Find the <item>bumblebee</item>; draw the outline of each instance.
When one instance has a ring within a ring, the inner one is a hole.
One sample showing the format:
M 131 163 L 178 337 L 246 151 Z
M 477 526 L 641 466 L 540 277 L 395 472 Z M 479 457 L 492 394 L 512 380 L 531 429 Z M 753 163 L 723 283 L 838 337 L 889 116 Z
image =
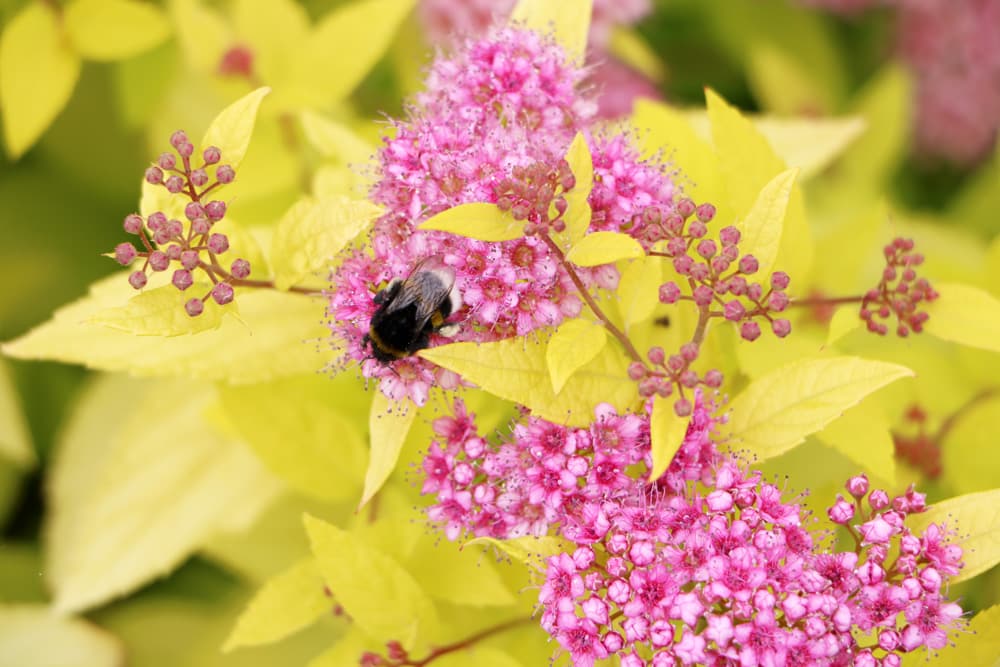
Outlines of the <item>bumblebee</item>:
M 458 332 L 459 325 L 446 323 L 446 319 L 462 306 L 461 297 L 455 285 L 455 274 L 451 269 L 430 258 L 417 265 L 405 279 L 394 279 L 383 289 L 375 295 L 373 300 L 377 308 L 371 319 L 369 332 L 364 336 L 363 345 L 370 345 L 373 358 L 385 364 L 409 356 L 429 346 L 430 334 L 437 333 L 450 337 Z

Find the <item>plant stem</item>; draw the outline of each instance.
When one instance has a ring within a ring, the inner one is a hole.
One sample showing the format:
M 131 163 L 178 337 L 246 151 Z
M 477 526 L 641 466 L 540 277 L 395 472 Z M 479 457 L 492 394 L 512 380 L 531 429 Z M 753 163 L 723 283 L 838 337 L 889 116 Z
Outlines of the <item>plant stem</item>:
M 974 407 L 978 404 L 992 397 L 1000 392 L 1000 387 L 992 387 L 983 390 L 976 394 L 943 421 L 932 439 L 940 448 L 944 440 L 956 423 Z
M 480 631 L 462 640 L 433 649 L 426 657 L 420 660 L 411 660 L 407 658 L 405 662 L 397 663 L 397 667 L 423 667 L 440 657 L 469 647 L 487 638 L 518 626 L 527 624 L 533 620 L 529 617 L 524 617 L 507 621 Z
M 794 306 L 810 307 L 819 306 L 829 306 L 856 303 L 861 303 L 864 299 L 864 295 L 858 296 L 849 296 L 832 298 L 820 297 L 813 297 L 789 300 L 789 307 Z
M 542 234 L 541 237 L 558 259 L 560 263 L 566 271 L 583 299 L 594 314 L 600 319 L 604 326 L 622 345 L 630 356 L 639 363 L 643 363 L 642 358 L 632 343 L 624 333 L 613 324 L 600 308 L 570 263 L 566 261 L 565 256 L 558 244 L 546 234 Z

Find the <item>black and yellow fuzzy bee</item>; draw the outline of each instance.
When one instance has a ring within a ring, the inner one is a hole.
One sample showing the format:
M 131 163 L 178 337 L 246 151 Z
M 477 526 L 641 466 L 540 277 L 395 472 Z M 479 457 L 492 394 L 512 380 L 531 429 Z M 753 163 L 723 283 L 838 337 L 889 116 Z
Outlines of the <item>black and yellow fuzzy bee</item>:
M 364 336 L 363 343 L 371 346 L 372 357 L 385 364 L 411 355 L 429 346 L 430 334 L 437 333 L 450 338 L 458 332 L 459 324 L 446 322 L 447 318 L 462 307 L 461 295 L 455 285 L 455 275 L 452 269 L 440 263 L 439 258 L 433 257 L 421 261 L 404 280 L 394 279 L 383 289 L 375 295 L 373 300 L 377 308 L 371 319 L 369 332 Z

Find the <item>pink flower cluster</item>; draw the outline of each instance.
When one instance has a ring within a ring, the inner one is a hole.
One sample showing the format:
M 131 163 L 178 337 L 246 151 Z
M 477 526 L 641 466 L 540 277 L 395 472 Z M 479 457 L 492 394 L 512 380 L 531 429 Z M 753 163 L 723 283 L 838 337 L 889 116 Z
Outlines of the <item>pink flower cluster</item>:
M 833 531 L 811 532 L 809 515 L 795 502 L 784 500 L 780 489 L 718 450 L 712 436 L 718 421 L 698 391 L 691 423 L 679 451 L 663 476 L 650 482 L 639 471 L 650 466 L 648 413 L 622 416 L 606 405 L 598 406 L 590 428 L 567 428 L 531 416 L 498 445 L 490 445 L 477 431 L 474 416 L 457 400 L 454 415 L 434 421 L 436 437 L 424 462 L 424 494 L 437 494 L 428 514 L 453 541 L 463 534 L 501 538 L 556 533 L 576 544 L 576 550 L 549 558 L 540 594 L 541 624 L 580 667 L 614 655 L 627 667 L 675 664 L 900 667 L 900 655 L 924 647 L 935 650 L 945 646 L 949 632 L 960 627 L 961 608 L 946 598 L 946 583 L 962 566 L 962 551 L 937 524 L 917 535 L 905 525 L 907 515 L 925 511 L 925 497 L 912 489 L 892 500 L 884 490 L 871 490 L 863 474 L 847 481 L 850 501 L 840 496 L 827 512 L 830 523 L 843 526 L 854 539 L 855 550 L 838 552 L 820 545 Z M 855 635 L 871 635 L 872 644 L 860 644 Z
M 928 312 L 919 309 L 925 304 L 938 298 L 938 294 L 926 279 L 917 276 L 916 270 L 924 261 L 923 255 L 914 251 L 914 243 L 911 239 L 897 238 L 883 248 L 886 263 L 879 284 L 864 294 L 860 314 L 861 319 L 865 321 L 868 331 L 886 336 L 888 329 L 887 320 L 896 319 L 895 334 L 905 338 L 911 332 L 920 333 L 929 317 Z
M 653 9 L 649 0 L 594 0 L 588 44 L 588 58 L 587 84 L 597 91 L 598 116 L 602 118 L 616 118 L 630 113 L 634 100 L 639 97 L 659 98 L 660 94 L 652 82 L 635 70 L 611 56 L 608 51 L 611 34 L 616 26 L 635 24 Z M 421 0 L 418 11 L 427 36 L 433 44 L 449 45 L 462 38 L 482 35 L 508 17 L 515 4 L 515 0 Z
M 681 493 L 667 494 L 653 489 L 620 503 L 604 503 L 603 534 L 592 543 L 581 543 L 573 553 L 551 557 L 540 596 L 542 624 L 572 656 L 574 666 L 590 666 L 597 659 L 617 655 L 624 667 L 647 665 L 853 665 L 899 667 L 902 654 L 924 646 L 936 650 L 946 645 L 948 632 L 957 628 L 963 610 L 943 596 L 943 583 L 961 568 L 961 549 L 945 542 L 946 533 L 933 524 L 919 537 L 904 525 L 906 514 L 923 510 L 923 497 L 911 491 L 890 503 L 885 491 L 873 491 L 869 499 L 871 509 L 856 528 L 858 549 L 849 553 L 819 551 L 799 506 L 782 500 L 780 489 L 729 460 L 719 465 L 703 490 L 692 484 Z M 836 523 L 847 524 L 861 508 L 861 496 L 854 505 L 839 499 L 829 512 Z M 860 645 L 852 631 L 873 634 L 873 645 Z M 868 487 L 862 476 L 849 481 L 848 488 Z
M 571 173 L 568 181 L 563 157 L 577 131 L 586 132 L 594 113 L 593 103 L 577 92 L 584 71 L 568 64 L 558 45 L 530 31 L 503 29 L 487 38 L 468 43 L 452 58 L 439 58 L 428 73 L 427 88 L 405 122 L 399 122 L 379 153 L 380 175 L 371 198 L 388 209 L 371 231 L 371 251 L 359 249 L 333 273 L 334 290 L 329 305 L 333 330 L 349 360 L 360 362 L 364 376 L 379 379 L 383 393 L 423 403 L 431 384 L 449 382 L 442 371 L 414 356 L 387 365 L 372 359 L 364 341 L 374 309 L 373 294 L 394 278 L 405 278 L 421 259 L 436 255 L 453 273 L 465 307 L 450 318 L 462 324 L 457 340 L 497 340 L 556 324 L 579 313 L 582 305 L 571 280 L 551 248 L 537 235 L 501 243 L 487 243 L 444 233 L 416 229 L 429 216 L 462 203 L 481 202 L 526 206 L 522 217 L 542 231 L 547 229 L 548 213 L 535 206 L 574 186 Z M 652 205 L 669 214 L 676 189 L 660 164 L 642 162 L 623 136 L 589 139 L 594 158 L 594 188 L 589 199 L 593 212 L 592 229 L 624 230 L 643 241 L 646 227 L 640 213 Z M 590 284 L 613 289 L 619 278 L 613 265 L 580 272 Z M 551 175 L 552 187 L 542 186 Z M 431 336 L 432 346 L 441 339 Z
M 436 494 L 436 502 L 428 509 L 430 519 L 443 525 L 449 540 L 464 534 L 505 538 L 527 535 L 541 536 L 556 528 L 569 539 L 585 542 L 597 539 L 604 521 L 605 504 L 633 496 L 648 483 L 627 473 L 639 463 L 650 469 L 649 415 L 619 414 L 608 404 L 596 406 L 594 422 L 587 428 L 569 428 L 532 416 L 519 425 L 495 448 L 476 431 L 475 415 L 467 412 L 461 400 L 456 401 L 453 416 L 442 417 L 433 422 L 436 436 L 423 463 L 423 494 Z M 683 488 L 688 480 L 700 480 L 719 458 L 709 436 L 718 421 L 711 416 L 712 406 L 697 395 L 690 427 L 676 457 L 654 487 L 671 490 Z
M 940 157 L 960 165 L 970 165 L 984 158 L 995 144 L 1000 124 L 1000 42 L 996 37 L 1000 16 L 1000 0 L 801 0 L 805 4 L 819 6 L 844 14 L 856 14 L 873 7 L 890 7 L 896 10 L 897 52 L 915 76 L 916 145 L 922 152 Z

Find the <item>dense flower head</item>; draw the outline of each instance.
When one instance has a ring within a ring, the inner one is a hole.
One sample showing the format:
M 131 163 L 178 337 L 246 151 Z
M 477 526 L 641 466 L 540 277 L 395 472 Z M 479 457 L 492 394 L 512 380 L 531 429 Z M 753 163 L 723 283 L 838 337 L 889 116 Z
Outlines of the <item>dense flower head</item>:
M 602 505 L 605 532 L 597 542 L 579 543 L 575 551 L 551 557 L 540 593 L 541 622 L 577 665 L 592 665 L 595 660 L 617 655 L 623 665 L 862 665 L 899 666 L 901 654 L 925 647 L 936 651 L 947 643 L 948 633 L 956 629 L 963 610 L 944 596 L 943 583 L 961 568 L 961 549 L 947 541 L 947 534 L 933 523 L 918 537 L 903 523 L 906 515 L 924 510 L 924 497 L 911 489 L 882 509 L 868 511 L 855 526 L 860 539 L 856 552 L 824 551 L 806 527 L 808 516 L 798 504 L 784 500 L 780 489 L 730 459 L 718 465 L 710 475 L 676 493 L 664 493 L 653 487 Z M 876 646 L 861 646 L 852 631 L 874 634 Z M 837 516 L 844 501 L 841 497 L 829 513 Z M 852 478 L 847 487 L 859 491 L 858 478 Z
M 456 339 L 486 341 L 524 334 L 578 315 L 582 306 L 574 285 L 545 236 L 550 227 L 550 205 L 562 215 L 559 199 L 576 184 L 563 157 L 578 131 L 588 136 L 594 162 L 593 229 L 624 230 L 643 241 L 644 226 L 636 223 L 637 214 L 651 205 L 670 212 L 676 188 L 660 164 L 645 163 L 623 137 L 591 137 L 587 128 L 593 119 L 594 103 L 577 91 L 584 71 L 567 63 L 563 50 L 549 39 L 530 31 L 507 28 L 467 43 L 452 56 L 439 58 L 428 73 L 426 89 L 379 153 L 379 178 L 372 191 L 372 199 L 387 209 L 371 230 L 370 250 L 359 250 L 333 273 L 334 292 L 329 307 L 335 333 L 348 360 L 361 362 L 365 376 L 379 379 L 384 393 L 406 395 L 420 404 L 438 371 L 418 357 L 384 363 L 375 361 L 365 339 L 375 307 L 374 296 L 394 279 L 405 279 L 422 260 L 433 257 L 453 275 L 455 291 L 460 294 L 463 308 L 448 320 L 461 325 Z M 456 205 L 475 202 L 494 203 L 527 222 L 525 238 L 494 244 L 417 228 L 426 218 Z M 579 271 L 590 286 L 615 287 L 618 277 L 613 265 Z M 433 331 L 427 343 L 438 342 Z M 559 230 L 558 216 L 550 228 Z
M 446 43 L 458 38 L 483 34 L 499 21 L 507 18 L 514 7 L 516 0 L 466 0 L 459 2 L 452 0 L 421 0 L 418 11 L 428 37 L 435 43 Z M 653 4 L 648 0 L 594 0 L 589 40 L 592 47 L 602 50 L 606 47 L 612 29 L 617 25 L 633 24 L 651 12 Z
M 443 524 L 450 540 L 464 533 L 501 538 L 545 534 L 554 528 L 577 543 L 598 540 L 606 529 L 605 504 L 633 496 L 649 483 L 630 469 L 639 464 L 650 469 L 649 410 L 639 414 L 620 414 L 607 403 L 596 407 L 593 421 L 588 428 L 570 428 L 533 416 L 520 423 L 497 445 L 490 444 L 475 428 L 475 415 L 467 412 L 462 401 L 456 400 L 453 415 L 437 419 L 434 424 L 435 437 L 424 460 L 422 494 L 436 494 L 436 503 L 427 510 L 431 520 Z M 687 481 L 707 478 L 720 457 L 710 436 L 719 420 L 711 414 L 715 407 L 698 393 L 691 422 L 681 447 L 666 472 L 653 485 L 665 494 L 684 487 Z

